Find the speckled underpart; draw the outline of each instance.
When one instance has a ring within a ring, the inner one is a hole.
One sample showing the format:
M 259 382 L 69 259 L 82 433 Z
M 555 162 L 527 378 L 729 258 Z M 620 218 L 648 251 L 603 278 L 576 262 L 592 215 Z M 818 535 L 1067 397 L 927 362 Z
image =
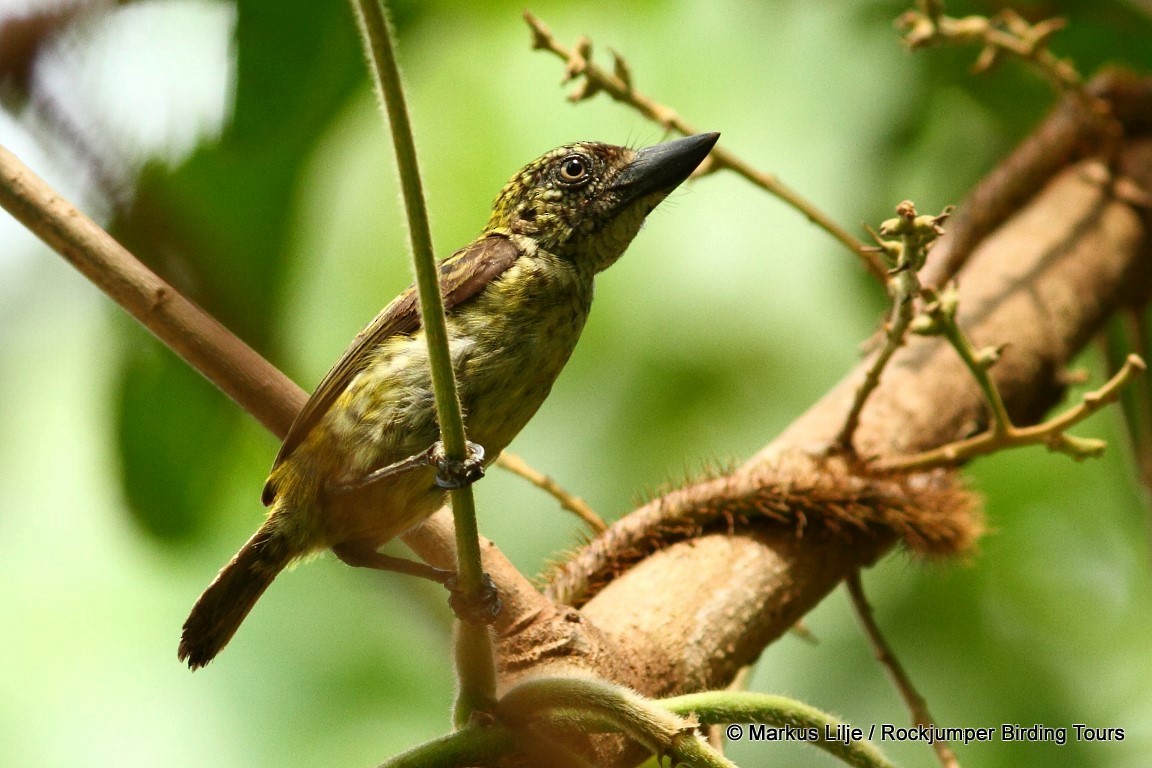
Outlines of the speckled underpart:
M 416 471 L 381 483 L 386 493 L 372 487 L 353 492 L 332 493 L 331 487 L 351 484 L 374 470 L 426 450 L 439 436 L 429 370 L 426 340 L 422 330 L 410 336 L 393 337 L 372 351 L 370 363 L 360 372 L 304 442 L 274 472 L 290 480 L 283 484 L 274 509 L 286 526 L 301 526 L 292 538 L 310 538 L 317 550 L 350 540 L 366 540 L 381 545 L 423 519 L 443 503 L 445 494 L 434 485 L 432 470 Z M 469 302 L 448 314 L 449 339 L 469 439 L 483 446 L 490 461 L 496 457 L 539 409 L 573 350 L 587 318 L 592 298 L 593 274 L 572 262 L 536 249 L 532 256 L 521 256 L 512 267 Z M 302 518 L 279 510 L 297 509 L 293 496 L 308 504 L 316 490 L 321 490 L 323 511 Z M 369 499 L 376 504 L 376 514 L 366 516 L 360 508 Z

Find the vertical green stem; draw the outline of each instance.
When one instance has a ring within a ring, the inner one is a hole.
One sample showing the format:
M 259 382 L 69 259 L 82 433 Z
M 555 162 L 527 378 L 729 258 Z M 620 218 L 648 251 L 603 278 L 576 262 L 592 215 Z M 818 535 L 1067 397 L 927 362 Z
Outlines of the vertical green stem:
M 458 728 L 463 728 L 471 724 L 473 712 L 489 713 L 495 705 L 496 676 L 489 625 L 457 620 L 455 628 L 454 647 L 456 673 L 459 685 L 452 715 L 454 725 Z
M 1001 436 L 1008 433 L 1012 428 L 1012 423 L 1001 395 L 991 376 L 987 366 L 978 359 L 978 352 L 960 328 L 954 317 L 948 313 L 942 313 L 939 320 L 942 334 L 954 348 L 974 377 L 984 396 L 992 418 L 990 430 L 994 436 Z
M 412 132 L 393 44 L 393 32 L 381 0 L 352 0 L 378 93 L 388 117 L 396 156 L 407 217 L 423 327 L 426 335 L 439 424 L 446 459 L 462 462 L 467 456 L 467 445 L 459 398 L 452 368 L 444 310 Z M 469 485 L 451 492 L 457 549 L 458 584 L 466 599 L 477 599 L 484 588 L 473 493 Z M 460 670 L 460 697 L 468 711 L 491 701 L 494 696 L 494 673 L 470 674 L 476 667 L 469 665 Z M 468 653 L 470 657 L 486 657 L 491 667 L 491 641 L 485 626 L 460 633 L 461 641 L 482 644 Z
M 893 305 L 883 346 L 855 394 L 850 411 L 835 440 L 835 446 L 846 452 L 853 451 L 853 436 L 858 427 L 863 409 L 872 392 L 878 387 L 882 373 L 891 358 L 904 342 L 905 335 L 914 315 L 914 300 L 921 288 L 916 271 L 905 270 L 888 279 L 888 286 Z

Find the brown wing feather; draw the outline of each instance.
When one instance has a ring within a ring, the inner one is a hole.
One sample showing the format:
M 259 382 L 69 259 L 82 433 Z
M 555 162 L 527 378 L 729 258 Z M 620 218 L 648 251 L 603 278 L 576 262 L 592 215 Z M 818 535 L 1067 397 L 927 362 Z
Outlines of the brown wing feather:
M 318 386 L 294 421 L 274 462 L 273 469 L 289 456 L 371 358 L 364 352 L 394 335 L 415 333 L 421 326 L 417 293 L 414 286 L 410 286 L 390 303 L 359 334 Z M 446 311 L 450 311 L 478 294 L 485 286 L 513 265 L 520 255 L 518 248 L 503 234 L 490 234 L 455 252 L 439 263 L 440 285 Z M 263 500 L 266 506 L 274 500 L 275 490 L 270 483 L 264 489 Z

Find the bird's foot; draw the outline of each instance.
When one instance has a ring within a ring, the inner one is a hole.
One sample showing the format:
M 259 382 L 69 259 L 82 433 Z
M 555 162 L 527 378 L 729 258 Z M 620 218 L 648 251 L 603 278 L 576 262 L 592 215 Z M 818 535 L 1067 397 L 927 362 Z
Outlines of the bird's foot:
M 437 470 L 435 481 L 437 486 L 443 489 L 450 490 L 462 488 L 475 482 L 484 476 L 484 464 L 485 452 L 483 446 L 470 442 L 466 443 L 468 455 L 461 461 L 450 460 L 445 456 L 443 444 L 438 441 L 431 449 L 430 462 Z
M 470 442 L 466 443 L 468 454 L 465 459 L 458 461 L 449 460 L 445 455 L 443 444 L 438 441 L 427 449 L 419 453 L 375 470 L 357 479 L 333 486 L 335 492 L 348 492 L 357 490 L 380 481 L 400 475 L 416 469 L 431 466 L 436 468 L 436 486 L 446 490 L 462 488 L 475 482 L 484 476 L 485 451 L 482 445 Z
M 449 604 L 458 619 L 475 624 L 491 624 L 502 610 L 502 604 L 495 584 L 487 573 L 482 573 L 483 585 L 477 596 L 468 596 L 459 586 L 457 578 L 454 574 L 443 583 L 449 591 Z

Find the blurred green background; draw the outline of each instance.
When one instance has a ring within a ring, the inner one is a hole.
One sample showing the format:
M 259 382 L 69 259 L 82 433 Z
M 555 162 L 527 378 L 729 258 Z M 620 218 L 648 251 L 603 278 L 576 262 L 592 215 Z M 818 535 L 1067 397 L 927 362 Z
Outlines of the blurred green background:
M 446 730 L 452 698 L 448 610 L 440 590 L 395 576 L 351 570 L 328 556 L 279 578 L 222 657 L 195 676 L 175 661 L 179 629 L 195 597 L 261 520 L 258 496 L 277 442 L 145 333 L 56 256 L 0 213 L 0 766 L 368 766 Z M 310 389 L 361 326 L 410 281 L 395 174 L 346 3 L 315 0 L 160 1 L 95 7 L 54 21 L 30 71 L 4 72 L 0 141 L 109 226 L 130 248 Z M 624 259 L 601 278 L 591 323 L 551 398 L 512 448 L 612 518 L 658 487 L 752 454 L 848 370 L 884 308 L 878 291 L 835 242 L 734 175 L 713 175 L 678 192 L 655 213 Z M 926 565 L 896 554 L 865 575 L 879 619 L 942 726 L 988 727 L 1006 723 L 1124 728 L 1123 743 L 959 745 L 964 766 L 1146 766 L 1152 749 L 1152 587 L 1148 527 L 1113 411 L 1079 428 L 1114 444 L 1105 459 L 1079 465 L 1036 449 L 979 461 L 969 474 L 986 499 L 992 531 L 971 563 Z M 982 78 L 967 74 L 975 50 L 906 53 L 891 25 L 903 2 L 649 0 L 631 5 L 542 2 L 530 6 L 567 45 L 581 34 L 627 55 L 638 87 L 761 168 L 777 174 L 848 225 L 881 220 L 904 197 L 931 211 L 955 201 L 1043 115 L 1053 98 L 1040 78 L 1014 64 Z M 443 255 L 475 236 L 499 187 L 521 165 L 556 145 L 585 138 L 642 146 L 662 139 L 661 130 L 603 96 L 575 107 L 565 102 L 559 61 L 531 49 L 519 2 L 407 2 L 393 7 L 437 245 Z M 806 619 L 818 645 L 788 636 L 765 652 L 752 687 L 795 696 L 861 725 L 908 720 L 839 591 Z M 578 524 L 538 491 L 496 470 L 478 489 L 482 529 L 528 574 L 580 540 Z M 1054 45 L 1089 72 L 1109 61 L 1152 69 L 1152 11 L 1146 1 L 1016 3 L 1033 17 L 1059 13 L 1072 21 Z M 737 744 L 731 754 L 743 764 L 835 765 L 806 747 Z M 883 745 L 901 766 L 935 764 L 925 745 Z M 0 25 L 62 4 L 27 1 L 0 8 Z M 950 12 L 991 12 L 999 3 L 955 3 Z M 1095 354 L 1080 361 L 1100 376 Z

